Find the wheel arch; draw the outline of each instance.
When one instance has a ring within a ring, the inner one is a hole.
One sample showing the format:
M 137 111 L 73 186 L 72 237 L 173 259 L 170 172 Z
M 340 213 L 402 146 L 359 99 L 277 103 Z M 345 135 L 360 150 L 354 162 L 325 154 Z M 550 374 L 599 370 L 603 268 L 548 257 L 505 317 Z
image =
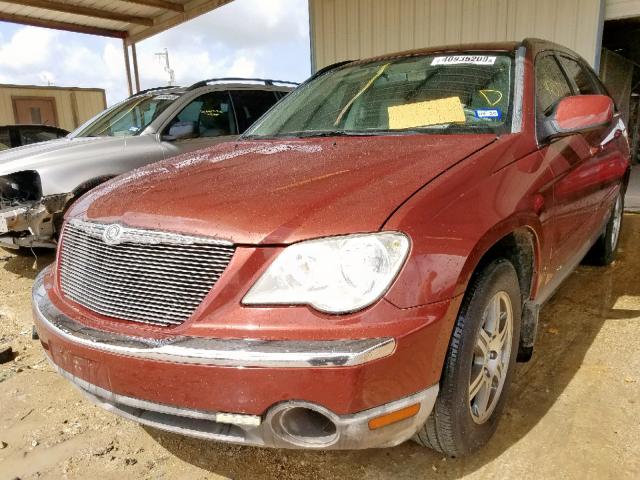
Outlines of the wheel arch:
M 105 182 L 117 176 L 118 175 L 112 174 L 114 175 L 103 175 L 91 178 L 83 182 L 73 189 L 73 197 L 71 201 L 72 202 L 92 189 Z
M 460 276 L 458 288 L 464 293 L 474 276 L 487 265 L 499 258 L 503 258 L 511 262 L 517 273 L 521 293 L 522 313 L 518 357 L 519 361 L 526 361 L 530 359 L 537 330 L 539 305 L 533 300 L 537 291 L 541 266 L 541 250 L 540 239 L 537 232 L 536 217 L 533 222 L 513 219 L 487 233 L 478 243 L 472 254 L 468 258 Z
M 534 232 L 531 228 L 525 227 L 519 227 L 505 235 L 490 246 L 479 259 L 473 271 L 472 275 L 476 272 L 495 259 L 502 258 L 509 260 L 515 268 L 518 277 L 523 303 L 531 297 L 533 288 L 537 264 L 537 258 L 536 237 Z
M 538 284 L 538 277 L 541 267 L 542 243 L 538 233 L 542 228 L 538 217 L 534 215 L 524 215 L 509 218 L 489 229 L 476 243 L 468 255 L 459 275 L 456 293 L 460 294 L 465 292 L 473 274 L 481 267 L 495 258 L 502 257 L 511 260 L 516 269 L 523 293 L 523 301 L 536 295 Z
M 94 177 L 83 182 L 76 187 L 70 192 L 71 194 L 61 210 L 54 215 L 54 235 L 58 235 L 61 230 L 62 225 L 65 216 L 70 207 L 83 195 L 99 185 L 117 176 L 118 175 L 105 175 Z

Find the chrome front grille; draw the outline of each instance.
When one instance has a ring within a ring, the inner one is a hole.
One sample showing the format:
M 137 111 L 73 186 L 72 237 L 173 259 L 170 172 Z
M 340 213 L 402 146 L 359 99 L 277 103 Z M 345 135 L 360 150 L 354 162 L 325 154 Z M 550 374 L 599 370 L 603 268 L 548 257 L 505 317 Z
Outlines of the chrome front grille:
M 164 232 L 88 222 L 73 219 L 64 227 L 60 256 L 60 284 L 65 296 L 91 310 L 103 315 L 121 319 L 164 326 L 178 325 L 184 322 L 195 310 L 220 277 L 232 258 L 235 248 L 231 243 L 216 239 L 173 234 Z

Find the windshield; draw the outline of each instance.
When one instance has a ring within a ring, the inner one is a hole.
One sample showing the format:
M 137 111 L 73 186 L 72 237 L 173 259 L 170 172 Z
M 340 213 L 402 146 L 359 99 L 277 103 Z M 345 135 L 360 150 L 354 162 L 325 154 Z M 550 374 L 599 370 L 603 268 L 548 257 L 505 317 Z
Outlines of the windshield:
M 180 95 L 170 94 L 136 96 L 124 101 L 107 110 L 85 125 L 79 128 L 72 136 L 76 137 L 126 136 L 132 136 L 140 134 L 156 117 L 177 99 Z
M 512 54 L 493 52 L 489 54 L 470 54 L 415 56 L 364 63 L 351 64 L 331 70 L 297 89 L 280 102 L 264 117 L 245 133 L 244 138 L 289 136 L 296 137 L 338 135 L 358 135 L 407 132 L 444 133 L 503 132 L 510 128 L 513 81 Z

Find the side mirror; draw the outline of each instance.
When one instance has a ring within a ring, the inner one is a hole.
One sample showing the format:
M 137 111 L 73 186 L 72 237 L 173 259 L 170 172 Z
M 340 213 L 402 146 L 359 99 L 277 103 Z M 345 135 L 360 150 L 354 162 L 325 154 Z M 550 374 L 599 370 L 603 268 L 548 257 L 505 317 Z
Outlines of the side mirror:
M 162 135 L 162 140 L 168 141 L 172 141 L 184 139 L 194 138 L 198 137 L 198 133 L 197 126 L 195 122 L 175 122 L 170 128 L 168 134 Z
M 585 132 L 608 124 L 613 120 L 614 106 L 613 102 L 610 97 L 603 95 L 581 95 L 566 97 L 559 101 L 554 108 L 551 114 L 546 120 L 544 125 L 546 137 L 548 139 L 580 132 Z

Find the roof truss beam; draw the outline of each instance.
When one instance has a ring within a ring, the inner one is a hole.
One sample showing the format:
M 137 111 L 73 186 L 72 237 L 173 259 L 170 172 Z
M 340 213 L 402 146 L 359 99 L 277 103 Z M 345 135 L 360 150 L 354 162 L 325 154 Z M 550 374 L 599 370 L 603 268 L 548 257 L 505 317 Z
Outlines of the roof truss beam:
M 52 0 L 11 0 L 10 3 L 47 10 L 72 14 L 90 17 L 136 24 L 147 26 L 154 26 L 153 20 L 149 18 L 129 15 L 100 9 L 93 7 L 87 7 L 59 2 Z
M 9 14 L 0 12 L 0 21 L 9 22 L 37 27 L 48 28 L 65 31 L 116 38 L 121 38 L 123 39 L 127 37 L 127 32 L 123 31 L 105 29 L 101 28 L 81 25 L 58 21 L 46 20 L 36 18 L 22 15 Z
M 184 5 L 165 0 L 120 0 L 121 2 L 134 4 L 164 9 L 182 13 L 185 11 Z

